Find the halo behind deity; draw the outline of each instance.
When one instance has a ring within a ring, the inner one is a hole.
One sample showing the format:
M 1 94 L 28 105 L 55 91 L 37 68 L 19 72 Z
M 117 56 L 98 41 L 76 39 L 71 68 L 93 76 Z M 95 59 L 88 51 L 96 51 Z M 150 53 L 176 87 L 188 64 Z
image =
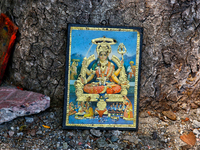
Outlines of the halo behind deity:
M 111 38 L 107 38 L 104 36 L 105 37 L 93 39 L 92 42 L 92 43 L 97 45 L 96 49 L 98 56 L 99 54 L 99 53 L 104 51 L 108 53 L 109 55 L 111 52 L 111 46 L 109 45 L 113 45 L 117 43 L 117 41 L 116 40 Z

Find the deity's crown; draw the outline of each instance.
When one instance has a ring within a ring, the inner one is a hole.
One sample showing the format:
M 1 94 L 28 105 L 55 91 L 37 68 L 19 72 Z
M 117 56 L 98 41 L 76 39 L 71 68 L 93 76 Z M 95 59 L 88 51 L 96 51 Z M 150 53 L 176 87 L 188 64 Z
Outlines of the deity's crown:
M 117 41 L 116 40 L 111 38 L 107 38 L 104 36 L 105 37 L 93 39 L 92 42 L 92 43 L 97 45 L 96 49 L 98 56 L 100 52 L 107 52 L 109 55 L 111 52 L 111 46 L 109 45 L 113 45 L 117 43 Z

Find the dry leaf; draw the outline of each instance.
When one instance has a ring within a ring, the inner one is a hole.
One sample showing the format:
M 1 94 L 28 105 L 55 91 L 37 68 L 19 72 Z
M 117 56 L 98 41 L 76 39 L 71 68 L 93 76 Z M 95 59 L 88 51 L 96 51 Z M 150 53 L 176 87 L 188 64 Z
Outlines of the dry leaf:
M 176 119 L 176 115 L 171 111 L 163 111 L 163 113 L 162 111 L 163 115 L 170 119 L 175 121 Z
M 187 116 L 184 121 L 187 122 L 185 121 L 189 121 L 189 118 Z
M 194 144 L 195 146 L 196 141 L 196 137 L 192 131 L 188 134 L 184 134 L 180 136 L 180 139 L 189 145 L 193 146 Z
M 50 126 L 42 125 L 44 128 L 50 128 Z

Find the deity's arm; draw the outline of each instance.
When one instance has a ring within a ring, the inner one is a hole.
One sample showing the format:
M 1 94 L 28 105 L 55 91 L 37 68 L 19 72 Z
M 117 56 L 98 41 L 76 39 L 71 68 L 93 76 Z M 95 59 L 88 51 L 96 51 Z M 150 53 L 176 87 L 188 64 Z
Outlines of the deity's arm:
M 119 79 L 117 78 L 115 74 L 114 73 L 111 77 L 114 82 L 118 84 L 120 83 Z
M 120 73 L 122 69 L 124 62 L 123 60 L 122 60 L 119 67 L 114 73 L 117 77 Z
M 86 79 L 87 83 L 89 82 L 94 78 L 95 74 L 90 74 L 90 76 Z
M 86 70 L 86 74 L 89 76 L 92 72 L 91 70 L 87 69 Z
M 115 76 L 118 76 L 120 74 L 121 68 L 119 68 L 114 72 Z

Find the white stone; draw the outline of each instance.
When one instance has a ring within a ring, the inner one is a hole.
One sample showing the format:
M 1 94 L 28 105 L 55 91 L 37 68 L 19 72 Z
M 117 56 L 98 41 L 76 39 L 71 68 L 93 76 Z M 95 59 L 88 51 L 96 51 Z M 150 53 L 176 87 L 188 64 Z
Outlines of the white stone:
M 200 122 L 196 121 L 198 120 L 193 120 L 193 124 L 194 128 L 199 128 L 200 126 Z
M 63 149 L 68 149 L 68 145 L 67 142 L 64 142 L 63 145 Z
M 17 136 L 23 136 L 23 132 L 19 132 L 18 134 L 17 132 Z
M 185 103 L 184 102 L 181 106 L 181 108 L 186 110 L 187 108 L 187 104 Z
M 171 0 L 171 4 L 174 4 L 176 1 L 177 0 Z
M 31 123 L 34 121 L 34 118 L 29 117 L 25 117 L 26 121 L 26 122 Z
M 198 130 L 199 129 L 194 129 L 193 132 L 194 134 L 199 135 L 200 133 Z
M 200 113 L 200 108 L 197 108 L 197 112 L 196 112 L 198 116 Z
M 12 137 L 14 135 L 14 131 L 10 131 L 8 132 L 10 137 Z
M 57 142 L 57 148 L 61 147 L 60 146 L 60 142 Z

